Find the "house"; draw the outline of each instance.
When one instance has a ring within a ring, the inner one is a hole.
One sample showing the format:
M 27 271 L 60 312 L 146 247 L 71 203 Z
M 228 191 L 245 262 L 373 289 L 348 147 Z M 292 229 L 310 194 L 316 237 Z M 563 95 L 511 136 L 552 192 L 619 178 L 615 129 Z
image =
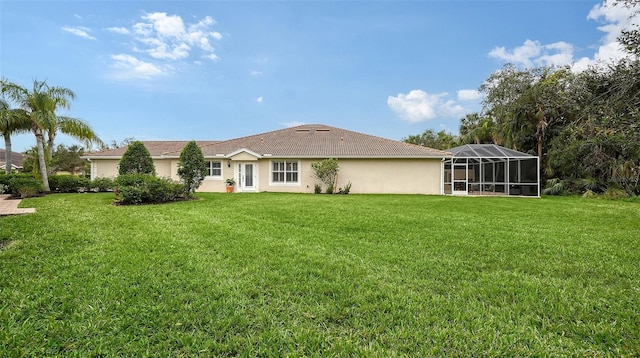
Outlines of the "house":
M 311 164 L 326 158 L 336 158 L 340 164 L 336 188 L 343 187 L 348 183 L 352 183 L 351 193 L 440 194 L 444 194 L 444 160 L 452 157 L 448 152 L 319 124 L 312 124 L 283 129 L 224 141 L 198 141 L 207 162 L 208 173 L 198 191 L 207 192 L 225 192 L 225 178 L 235 178 L 237 192 L 291 192 L 312 193 L 318 180 L 314 178 Z M 155 164 L 157 175 L 179 180 L 177 172 L 180 153 L 187 141 L 145 141 L 145 145 L 150 152 Z M 119 161 L 127 148 L 118 148 L 85 154 L 91 163 L 91 178 L 117 176 Z
M 12 171 L 20 171 L 23 169 L 24 155 L 24 154 L 11 151 L 12 155 L 11 159 L 12 163 Z M 4 173 L 6 168 L 5 157 L 6 153 L 6 149 L 0 149 L 0 172 Z

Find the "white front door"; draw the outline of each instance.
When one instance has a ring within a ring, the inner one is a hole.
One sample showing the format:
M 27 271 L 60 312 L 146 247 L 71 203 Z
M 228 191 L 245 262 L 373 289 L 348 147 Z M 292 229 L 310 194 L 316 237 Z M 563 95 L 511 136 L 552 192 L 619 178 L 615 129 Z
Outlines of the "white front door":
M 252 163 L 240 163 L 238 166 L 238 173 L 240 186 L 240 190 L 244 192 L 257 191 L 257 166 Z

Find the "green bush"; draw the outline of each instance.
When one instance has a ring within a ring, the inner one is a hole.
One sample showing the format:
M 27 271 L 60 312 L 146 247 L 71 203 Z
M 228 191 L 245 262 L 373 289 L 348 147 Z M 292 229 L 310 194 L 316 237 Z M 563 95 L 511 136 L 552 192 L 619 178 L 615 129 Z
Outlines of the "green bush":
M 352 184 L 351 182 L 348 182 L 348 184 L 346 184 L 344 188 L 339 188 L 338 193 L 339 194 L 343 194 L 345 195 L 350 193 L 350 191 Z
M 99 177 L 101 178 L 96 178 L 91 181 L 90 186 L 92 190 L 95 190 L 99 192 L 106 192 L 112 189 L 114 184 L 114 180 L 110 178 L 106 177 Z
M 118 177 L 114 182 L 117 202 L 123 205 L 131 205 L 151 203 L 159 203 L 176 201 L 186 199 L 190 196 L 182 183 L 175 182 L 168 178 L 159 178 L 151 175 L 143 174 L 126 174 Z
M 315 184 L 314 187 L 314 193 L 317 194 L 321 194 L 322 192 L 322 188 L 321 184 Z
M 26 198 L 29 197 L 38 196 L 42 194 L 44 190 L 41 183 L 38 179 L 31 175 L 27 174 L 10 174 L 11 178 L 8 179 L 8 190 L 10 194 L 14 197 Z
M 52 175 L 48 178 L 50 189 L 53 191 L 63 193 L 75 193 L 84 191 L 90 189 L 90 180 L 86 178 L 73 175 Z

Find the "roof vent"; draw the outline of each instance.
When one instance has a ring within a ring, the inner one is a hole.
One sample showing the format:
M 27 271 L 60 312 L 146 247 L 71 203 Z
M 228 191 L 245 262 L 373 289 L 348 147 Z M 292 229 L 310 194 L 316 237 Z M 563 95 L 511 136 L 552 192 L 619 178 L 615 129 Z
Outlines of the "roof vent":
M 317 132 L 328 132 L 331 130 L 327 129 L 316 129 Z

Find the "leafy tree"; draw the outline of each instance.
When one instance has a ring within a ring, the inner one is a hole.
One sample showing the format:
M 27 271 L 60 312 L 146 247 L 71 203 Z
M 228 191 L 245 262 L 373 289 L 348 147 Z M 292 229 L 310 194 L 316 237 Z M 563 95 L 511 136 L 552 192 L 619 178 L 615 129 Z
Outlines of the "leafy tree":
M 102 143 L 89 125 L 77 118 L 57 116 L 56 111 L 61 108 L 66 109 L 70 108 L 70 103 L 75 97 L 75 93 L 66 87 L 50 86 L 44 81 L 34 80 L 33 89 L 29 90 L 3 78 L 1 81 L 3 94 L 7 95 L 11 100 L 17 103 L 30 123 L 31 130 L 36 138 L 39 169 L 41 178 L 45 191 L 50 191 L 48 180 L 47 157 L 44 144 L 52 152 L 55 135 L 59 131 L 77 139 L 94 143 Z
M 141 141 L 135 141 L 130 144 L 119 163 L 119 175 L 130 174 L 148 174 L 155 175 L 155 166 L 151 157 L 150 153 Z
M 494 73 L 482 84 L 481 89 L 486 95 L 484 103 L 486 113 L 494 118 L 504 144 L 525 152 L 531 150 L 538 154 L 541 169 L 544 163 L 545 145 L 549 138 L 549 132 L 555 130 L 574 118 L 573 110 L 575 109 L 574 97 L 570 91 L 573 75 L 567 68 L 557 69 L 547 67 L 521 70 L 512 65 L 506 65 L 503 69 Z
M 431 148 L 445 150 L 457 146 L 458 138 L 455 136 L 443 130 L 436 133 L 433 129 L 428 129 L 420 135 L 411 135 L 408 137 L 403 139 L 404 142 L 423 146 Z
M 185 190 L 189 193 L 195 193 L 196 189 L 199 187 L 207 173 L 207 169 L 204 156 L 200 148 L 195 141 L 191 141 L 185 146 L 181 152 L 178 164 L 178 174 L 182 180 L 185 186 Z
M 52 155 L 52 160 L 50 166 L 52 172 L 65 171 L 71 173 L 75 173 L 80 172 L 84 175 L 86 172 L 86 168 L 88 161 L 80 157 L 84 154 L 84 148 L 77 145 L 67 146 L 61 144 L 57 146 Z
M 459 144 L 468 144 L 472 143 L 477 144 L 500 144 L 500 140 L 498 134 L 496 125 L 492 118 L 487 116 L 481 116 L 477 113 L 470 114 L 467 114 L 461 121 L 459 129 L 459 139 L 458 137 Z
M 311 164 L 314 173 L 314 177 L 318 179 L 327 186 L 327 192 L 332 193 L 335 186 L 339 169 L 338 160 L 334 158 L 328 158 Z

